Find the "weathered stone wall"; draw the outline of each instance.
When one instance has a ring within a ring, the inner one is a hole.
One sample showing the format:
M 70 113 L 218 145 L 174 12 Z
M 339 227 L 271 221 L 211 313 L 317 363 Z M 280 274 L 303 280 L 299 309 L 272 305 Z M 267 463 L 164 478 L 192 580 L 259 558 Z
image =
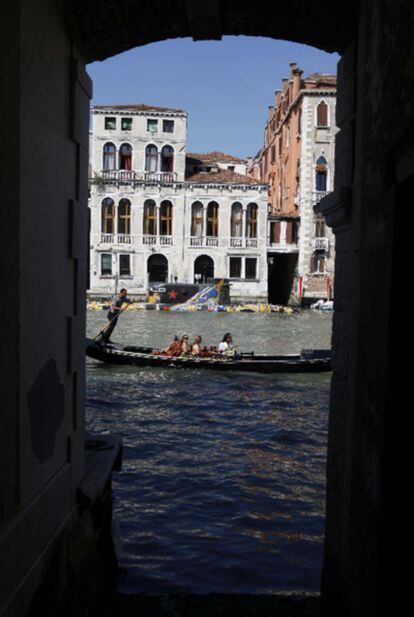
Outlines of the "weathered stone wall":
M 334 189 L 335 165 L 335 137 L 337 130 L 335 121 L 336 101 L 336 91 L 318 94 L 305 90 L 302 103 L 301 153 L 300 162 L 300 222 L 299 247 L 298 274 L 303 280 L 305 298 L 326 297 L 327 292 L 326 277 L 333 279 L 335 256 L 335 238 L 330 228 L 326 228 L 326 237 L 328 249 L 324 254 L 325 260 L 325 270 L 323 274 L 311 273 L 310 262 L 315 250 L 315 218 L 313 207 L 319 197 L 316 191 L 316 160 L 323 155 L 327 161 L 327 193 Z M 323 100 L 328 106 L 328 126 L 324 128 L 317 128 L 317 107 Z
M 406 243 L 403 249 L 402 182 L 408 190 L 412 189 L 414 169 L 412 151 L 414 106 L 413 7 L 411 2 L 392 3 L 367 1 L 361 6 L 358 38 L 343 55 L 339 68 L 337 123 L 340 128 L 336 143 L 336 197 L 328 198 L 322 209 L 336 232 L 336 286 L 333 336 L 334 368 L 332 387 L 328 461 L 328 487 L 325 565 L 322 590 L 326 615 L 332 615 L 332 607 L 336 606 L 336 615 L 356 615 L 379 614 L 381 608 L 400 610 L 408 582 L 408 575 L 401 566 L 402 550 L 411 551 L 413 541 L 405 534 L 401 544 L 396 537 L 409 521 L 401 498 L 410 482 L 406 413 L 401 402 L 408 385 L 400 378 L 404 371 L 404 360 L 396 358 L 394 334 L 399 331 L 401 343 L 404 337 L 395 305 L 398 300 L 396 279 L 398 272 L 407 271 Z M 392 376 L 392 365 L 399 367 Z
M 101 59 L 137 45 L 176 36 L 218 38 L 223 34 L 266 35 L 309 43 L 324 49 L 344 52 L 339 69 L 336 152 L 336 191 L 321 207 L 336 233 L 337 250 L 331 410 L 329 444 L 326 549 L 322 598 L 325 615 L 340 617 L 376 614 L 391 600 L 398 611 L 411 588 L 410 571 L 402 565 L 400 549 L 412 555 L 411 520 L 405 499 L 412 485 L 409 412 L 402 402 L 410 381 L 404 360 L 398 362 L 400 380 L 392 375 L 397 340 L 407 337 L 395 306 L 400 271 L 410 282 L 409 259 L 402 249 L 410 244 L 404 219 L 410 205 L 403 191 L 414 191 L 414 115 L 413 6 L 411 0 L 332 3 L 290 1 L 287 5 L 230 0 L 219 2 L 152 2 L 147 11 L 141 2 L 68 2 L 66 14 L 87 61 Z M 5 361 L 1 371 L 2 419 L 1 537 L 2 573 L 0 612 L 24 615 L 40 578 L 48 547 L 67 517 L 83 470 L 82 436 L 84 265 L 86 242 L 87 143 L 89 82 L 64 29 L 63 2 L 21 0 L 6 7 L 0 23 L 2 39 L 2 114 L 0 149 L 3 193 L 2 282 L 6 301 L 2 302 L 1 332 Z M 353 34 L 353 24 L 359 21 L 358 37 Z
M 77 507 L 76 492 L 85 472 L 84 459 L 84 365 L 85 297 L 86 290 L 88 113 L 91 84 L 80 58 L 66 34 L 64 2 L 23 0 L 7 7 L 1 18 L 2 57 L 1 84 L 1 161 L 3 212 L 1 255 L 2 318 L 1 323 L 1 440 L 0 455 L 1 473 L 0 496 L 0 614 L 24 614 L 48 558 L 50 549 L 64 532 Z

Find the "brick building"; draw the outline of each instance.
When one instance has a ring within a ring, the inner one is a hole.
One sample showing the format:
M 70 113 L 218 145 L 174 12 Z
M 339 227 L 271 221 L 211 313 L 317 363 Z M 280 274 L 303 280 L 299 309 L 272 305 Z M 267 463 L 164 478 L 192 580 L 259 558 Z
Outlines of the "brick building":
M 302 79 L 302 72 L 295 63 L 290 63 L 290 79 L 282 79 L 282 88 L 275 91 L 275 105 L 269 108 L 269 116 L 265 127 L 263 148 L 250 163 L 248 172 L 251 176 L 269 184 L 268 251 L 269 277 L 269 296 L 276 301 L 297 297 L 306 303 L 318 298 L 332 297 L 334 261 L 334 236 L 328 230 L 322 217 L 314 213 L 313 207 L 329 192 L 333 190 L 334 174 L 334 140 L 335 136 L 336 76 L 316 73 Z

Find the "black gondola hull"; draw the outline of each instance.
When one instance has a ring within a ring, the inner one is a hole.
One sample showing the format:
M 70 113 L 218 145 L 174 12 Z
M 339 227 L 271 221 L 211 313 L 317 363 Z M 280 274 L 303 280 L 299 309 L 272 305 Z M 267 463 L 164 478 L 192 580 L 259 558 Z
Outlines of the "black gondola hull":
M 90 357 L 108 364 L 137 366 L 138 367 L 174 368 L 191 369 L 205 369 L 223 371 L 239 371 L 269 373 L 298 373 L 321 372 L 331 370 L 331 356 L 330 351 L 321 350 L 305 351 L 296 355 L 266 355 L 244 354 L 231 358 L 175 357 L 153 354 L 151 348 L 114 345 L 105 346 L 87 341 L 86 354 Z

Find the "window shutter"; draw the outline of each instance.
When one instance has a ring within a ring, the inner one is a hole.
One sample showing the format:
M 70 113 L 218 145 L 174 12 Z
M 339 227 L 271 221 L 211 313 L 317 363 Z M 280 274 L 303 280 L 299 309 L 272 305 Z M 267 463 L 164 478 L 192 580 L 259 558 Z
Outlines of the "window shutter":
M 327 127 L 328 125 L 328 108 L 327 104 L 323 101 L 318 105 L 317 110 L 317 126 L 320 127 Z

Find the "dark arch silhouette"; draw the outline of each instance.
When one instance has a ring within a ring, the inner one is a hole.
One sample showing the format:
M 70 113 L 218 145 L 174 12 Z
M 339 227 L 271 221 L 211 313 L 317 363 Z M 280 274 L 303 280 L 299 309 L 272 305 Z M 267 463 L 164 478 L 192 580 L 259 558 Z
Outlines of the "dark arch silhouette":
M 168 281 L 168 260 L 164 255 L 160 254 L 154 254 L 149 257 L 147 263 L 148 281 L 154 283 L 156 282 L 161 283 Z
M 197 282 L 206 283 L 208 278 L 214 278 L 214 260 L 210 256 L 206 255 L 200 255 L 195 259 L 194 266 L 194 281 Z
M 72 30 L 86 62 L 102 60 L 138 46 L 168 39 L 191 37 L 195 40 L 220 39 L 224 36 L 234 35 L 261 36 L 307 44 L 329 52 L 343 52 L 355 35 L 359 4 L 353 0 L 347 3 L 334 2 L 321 4 L 316 1 L 311 3 L 300 0 L 292 0 L 288 3 L 272 3 L 262 0 L 251 3 L 246 0 L 221 0 L 221 2 L 197 3 L 184 0 L 171 0 L 167 3 L 162 0 L 131 2 L 127 0 L 108 0 L 103 11 L 98 0 L 76 0 L 72 9 Z M 153 20 L 153 14 L 161 14 L 163 19 Z

